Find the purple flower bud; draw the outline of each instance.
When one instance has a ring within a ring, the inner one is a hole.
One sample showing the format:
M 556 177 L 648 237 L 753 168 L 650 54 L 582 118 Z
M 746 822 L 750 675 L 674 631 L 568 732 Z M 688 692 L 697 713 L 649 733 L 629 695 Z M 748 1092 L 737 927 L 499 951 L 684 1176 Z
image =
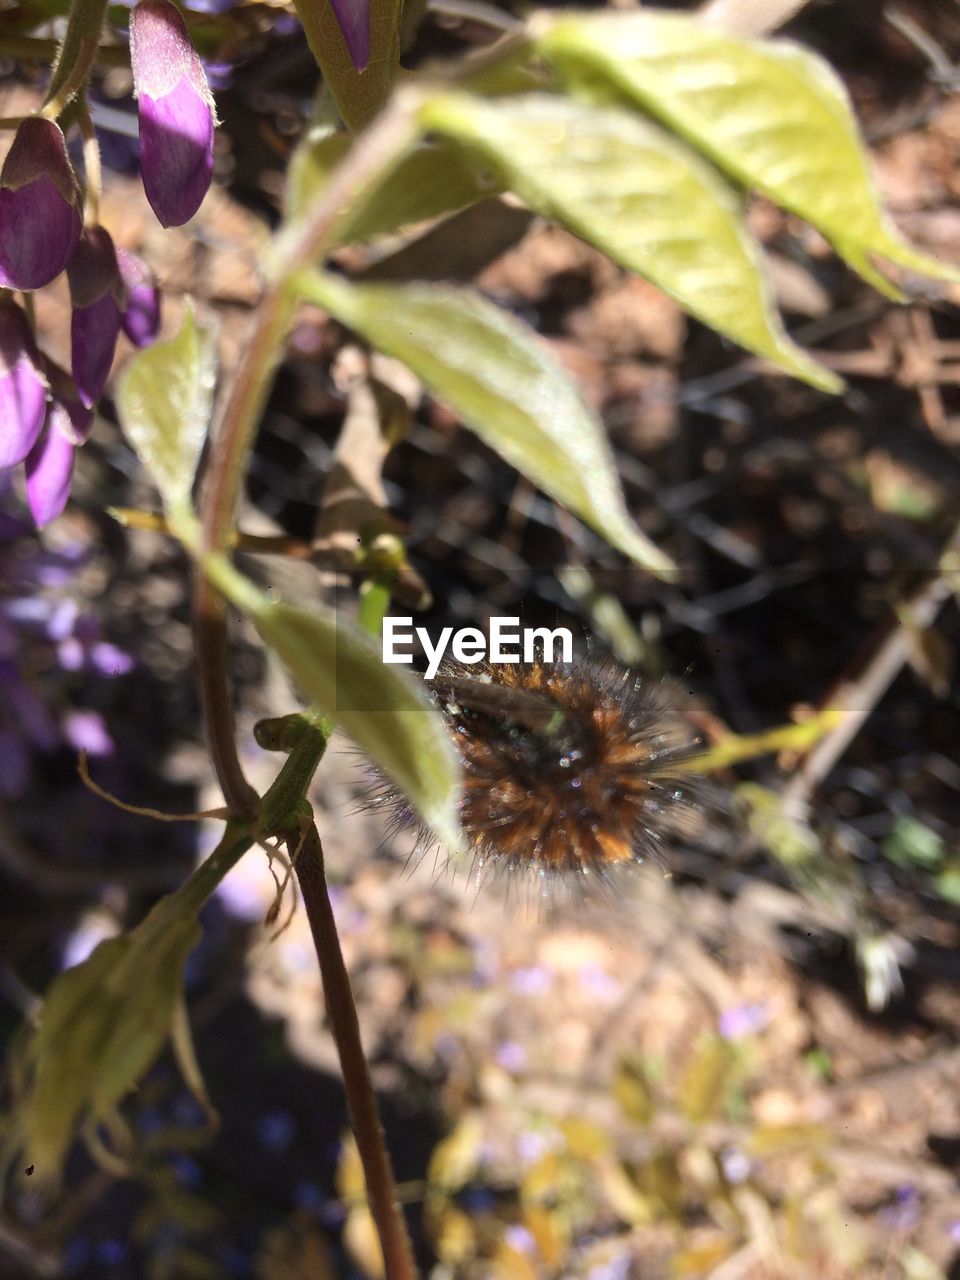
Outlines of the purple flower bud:
M 94 416 L 92 409 L 81 402 L 75 383 L 68 373 L 48 358 L 45 362 L 47 376 L 53 400 L 62 411 L 58 416 L 58 427 L 64 436 L 75 446 L 82 445 L 89 436 Z
M 11 302 L 1 302 L 0 307 L 0 470 L 14 466 L 25 459 L 36 442 L 44 422 L 48 387 L 29 325 L 21 310 Z
M 371 52 L 370 7 L 369 0 L 331 0 L 333 11 L 345 40 L 351 58 L 357 71 L 362 72 L 367 67 Z
M 61 514 L 69 496 L 74 460 L 74 445 L 62 429 L 62 420 L 69 422 L 68 410 L 54 401 L 48 413 L 46 422 L 39 438 L 26 460 L 26 492 L 28 504 L 38 529 L 42 529 Z
M 190 42 L 183 18 L 173 0 L 139 0 L 130 19 L 130 49 L 139 114 L 142 180 L 147 198 L 162 226 L 183 225 L 195 214 L 210 186 L 213 164 L 213 141 L 216 122 L 214 103 L 199 59 Z
M 123 331 L 136 347 L 146 347 L 156 339 L 160 322 L 160 294 L 153 272 L 141 259 L 131 252 L 120 249 L 117 253 L 117 260 L 126 300 L 122 316 Z
M 21 121 L 0 172 L 0 285 L 21 290 L 33 290 L 49 283 L 64 269 L 76 245 L 81 230 L 80 191 L 66 151 L 63 134 L 55 123 L 38 117 L 30 117 Z
M 108 376 L 121 326 L 121 313 L 118 301 L 121 285 L 117 256 L 109 233 L 101 226 L 85 228 L 68 267 L 72 306 L 71 341 L 72 374 L 82 403 L 89 408 L 98 400 Z

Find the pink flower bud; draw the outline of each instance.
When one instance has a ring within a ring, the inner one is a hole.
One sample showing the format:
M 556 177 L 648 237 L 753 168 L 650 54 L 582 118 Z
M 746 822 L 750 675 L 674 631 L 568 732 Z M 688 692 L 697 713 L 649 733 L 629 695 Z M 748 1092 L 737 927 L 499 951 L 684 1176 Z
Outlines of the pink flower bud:
M 131 58 L 139 113 L 141 175 L 147 197 L 162 226 L 182 225 L 195 214 L 210 186 L 213 164 L 213 141 L 216 122 L 214 103 L 199 59 L 190 42 L 183 18 L 173 0 L 139 0 L 130 17 Z
M 125 296 L 125 303 L 122 315 L 122 326 L 127 336 L 134 345 L 141 347 L 151 344 L 156 338 L 160 323 L 160 294 L 153 272 L 141 259 L 131 252 L 120 249 L 116 254 Z
M 16 304 L 0 301 L 0 470 L 15 466 L 27 456 L 39 436 L 45 416 L 48 387 L 34 339 L 25 316 Z
M 63 134 L 55 123 L 38 117 L 30 117 L 21 121 L 0 172 L 0 286 L 24 290 L 33 290 L 49 283 L 63 270 L 76 245 L 81 229 L 81 200 L 76 178 L 67 155 Z
M 99 399 L 109 373 L 121 325 L 121 314 L 118 298 L 122 290 L 116 252 L 110 234 L 101 226 L 85 228 L 68 267 L 68 277 L 73 308 L 71 327 L 71 354 L 73 378 L 83 404 L 89 408 Z

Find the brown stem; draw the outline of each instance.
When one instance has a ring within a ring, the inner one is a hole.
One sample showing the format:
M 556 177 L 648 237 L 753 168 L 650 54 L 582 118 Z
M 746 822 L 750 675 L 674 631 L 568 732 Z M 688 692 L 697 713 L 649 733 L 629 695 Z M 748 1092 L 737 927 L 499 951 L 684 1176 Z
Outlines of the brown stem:
M 218 782 L 230 811 L 239 816 L 252 817 L 257 811 L 260 799 L 245 777 L 236 749 L 235 724 L 227 667 L 226 621 L 224 600 L 208 581 L 202 570 L 197 568 L 194 579 L 193 624 L 195 656 L 201 707 L 211 759 Z
M 293 862 L 319 961 L 327 1010 L 340 1061 L 350 1119 L 364 1173 L 369 1206 L 380 1240 L 387 1280 L 418 1280 L 410 1241 L 400 1206 L 369 1071 L 362 1045 L 356 1009 L 340 945 L 325 878 L 322 844 L 315 828 L 311 825 Z

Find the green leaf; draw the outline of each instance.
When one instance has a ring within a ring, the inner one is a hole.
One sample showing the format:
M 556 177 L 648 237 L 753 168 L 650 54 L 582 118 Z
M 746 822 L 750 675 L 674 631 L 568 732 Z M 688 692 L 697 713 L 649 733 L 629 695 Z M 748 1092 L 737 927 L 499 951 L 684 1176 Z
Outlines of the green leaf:
M 956 905 L 960 905 L 960 866 L 952 866 L 945 869 L 938 874 L 935 881 L 936 891 L 941 898 Z
M 960 280 L 960 272 L 912 248 L 899 234 L 879 202 L 846 91 L 828 65 L 817 56 L 788 41 L 744 40 L 685 16 L 647 11 L 628 14 L 588 15 L 542 20 L 539 49 L 566 77 L 592 95 L 624 94 L 685 138 L 746 187 L 758 191 L 817 227 L 853 268 L 882 291 L 899 296 L 869 260 L 872 255 L 911 270 L 950 281 Z
M 143 464 L 149 469 L 170 515 L 184 514 L 190 510 L 190 493 L 211 417 L 216 371 L 216 337 L 213 325 L 198 320 L 191 304 L 186 305 L 180 332 L 173 338 L 136 352 L 119 378 L 116 396 L 117 410 L 123 430 Z
M 371 47 L 369 62 L 362 72 L 355 67 L 332 5 L 325 0 L 293 0 L 309 46 L 346 125 L 353 131 L 359 131 L 374 118 L 385 104 L 398 71 L 400 50 L 399 27 L 402 5 L 401 0 L 369 0 Z
M 442 718 L 422 687 L 408 675 L 382 661 L 380 644 L 353 623 L 330 612 L 306 609 L 269 599 L 222 558 L 208 557 L 203 564 L 220 592 L 250 616 L 265 642 L 283 661 L 301 689 L 319 711 L 339 725 L 396 784 L 432 831 L 451 849 L 459 848 L 458 808 L 460 792 L 460 766 Z
M 460 93 L 435 97 L 420 114 L 428 128 L 451 134 L 481 149 L 503 175 L 504 182 L 533 209 L 559 221 L 624 266 L 648 278 L 708 325 L 793 374 L 825 390 L 838 391 L 843 383 L 793 344 L 783 330 L 764 276 L 762 251 L 745 226 L 741 196 L 683 141 L 627 109 L 597 107 L 544 93 L 488 103 Z
M 730 1046 L 719 1037 L 711 1037 L 703 1045 L 686 1068 L 679 1083 L 677 1100 L 680 1111 L 691 1123 L 701 1124 L 708 1120 L 719 1118 L 729 1088 L 733 1081 L 737 1063 L 736 1057 Z
M 172 913 L 165 898 L 131 934 L 102 942 L 84 963 L 66 971 L 55 981 L 44 1002 L 37 1030 L 26 1045 L 24 1063 L 29 1087 L 18 1111 L 18 1140 L 26 1160 L 35 1165 L 40 1180 L 56 1180 L 78 1125 L 85 1117 L 97 1122 L 135 1085 L 159 1054 L 168 1037 L 182 983 L 183 964 L 200 935 L 194 912 Z
M 631 1122 L 643 1127 L 649 1126 L 656 1112 L 656 1101 L 652 1092 L 643 1062 L 639 1058 L 627 1057 L 619 1063 L 613 1078 L 611 1093 L 625 1118 Z
M 360 242 L 458 210 L 499 190 L 493 176 L 470 164 L 461 147 L 442 139 L 415 145 L 368 190 L 349 203 L 334 230 L 328 247 L 349 242 Z M 309 136 L 298 146 L 290 163 L 286 208 L 288 218 L 295 219 L 307 214 L 323 193 L 334 170 L 350 149 L 351 139 L 343 133 Z
M 593 526 L 615 546 L 653 573 L 666 577 L 676 566 L 632 523 L 625 506 L 613 458 L 601 423 L 587 408 L 562 366 L 528 329 L 474 292 L 450 287 L 415 285 L 354 285 L 318 272 L 303 272 L 298 283 L 304 297 L 325 308 L 375 346 L 405 363 L 491 447 L 551 496 Z
M 460 1190 L 474 1177 L 481 1164 L 487 1135 L 486 1122 L 481 1112 L 468 1110 L 458 1121 L 452 1132 L 439 1142 L 432 1152 L 427 1169 L 427 1179 L 432 1189 L 451 1195 Z
M 882 852 L 889 860 L 902 867 L 918 867 L 934 871 L 942 863 L 946 850 L 942 837 L 930 828 L 908 815 L 896 815 L 891 831 L 881 843 Z

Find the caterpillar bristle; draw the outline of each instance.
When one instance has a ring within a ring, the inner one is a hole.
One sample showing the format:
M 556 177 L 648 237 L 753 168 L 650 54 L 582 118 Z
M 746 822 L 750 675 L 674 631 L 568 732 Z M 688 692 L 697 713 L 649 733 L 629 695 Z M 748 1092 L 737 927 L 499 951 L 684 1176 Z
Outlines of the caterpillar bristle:
M 508 896 L 522 883 L 525 892 L 549 892 L 560 883 L 577 898 L 597 890 L 616 892 L 616 873 L 629 865 L 652 859 L 663 864 L 665 845 L 697 804 L 696 783 L 685 767 L 698 750 L 697 740 L 677 713 L 667 688 L 608 662 L 587 658 L 571 663 L 443 664 L 431 689 L 446 722 L 464 768 L 459 814 L 463 840 L 461 855 L 453 864 L 470 868 L 472 879 L 508 888 Z M 389 812 L 388 839 L 411 825 L 412 817 L 405 799 L 383 783 L 367 795 L 367 803 Z M 429 830 L 419 828 L 410 860 L 418 862 L 438 846 Z

